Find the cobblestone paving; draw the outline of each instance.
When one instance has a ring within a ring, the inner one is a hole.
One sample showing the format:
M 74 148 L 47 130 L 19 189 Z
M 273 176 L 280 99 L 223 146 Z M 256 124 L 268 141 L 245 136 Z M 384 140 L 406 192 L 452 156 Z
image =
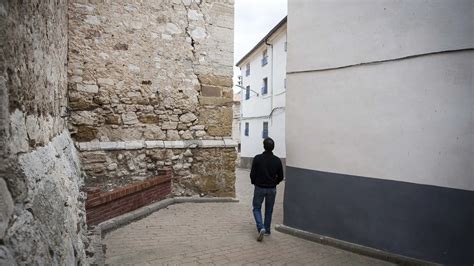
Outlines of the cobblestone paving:
M 240 203 L 186 203 L 173 205 L 158 211 L 147 217 L 111 232 L 105 236 L 104 242 L 107 246 L 106 259 L 106 264 L 167 265 L 196 265 L 200 264 L 211 265 L 312 265 L 389 265 L 389 263 L 362 256 L 281 233 L 273 230 L 272 235 L 264 238 L 263 242 L 256 242 L 256 231 L 251 210 L 252 187 L 249 183 L 248 171 L 242 170 L 237 170 L 237 193 Z M 277 199 L 274 212 L 273 225 L 282 223 L 283 215 L 282 205 L 284 184 L 278 186 Z

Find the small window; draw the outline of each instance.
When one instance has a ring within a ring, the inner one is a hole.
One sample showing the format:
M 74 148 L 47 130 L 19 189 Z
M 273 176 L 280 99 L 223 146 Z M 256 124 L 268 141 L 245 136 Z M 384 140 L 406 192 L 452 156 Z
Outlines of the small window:
M 266 95 L 268 92 L 268 80 L 269 79 L 265 78 L 263 80 L 263 86 L 261 90 L 262 95 Z
M 246 76 L 249 76 L 250 74 L 250 63 L 247 63 L 246 68 Z
M 250 123 L 246 122 L 245 125 L 244 135 L 247 136 L 249 136 L 249 124 Z
M 268 136 L 268 122 L 263 122 L 263 125 L 262 138 L 267 138 Z
M 265 66 L 268 62 L 268 60 L 267 49 L 265 49 L 262 54 L 262 62 L 261 60 L 262 66 Z
M 286 53 L 287 49 L 287 41 L 285 41 L 284 46 L 284 50 Z
M 288 87 L 287 86 L 287 80 L 285 77 L 284 82 L 284 88 Z
M 248 100 L 250 97 L 250 86 L 248 86 L 246 87 L 245 96 L 245 100 Z

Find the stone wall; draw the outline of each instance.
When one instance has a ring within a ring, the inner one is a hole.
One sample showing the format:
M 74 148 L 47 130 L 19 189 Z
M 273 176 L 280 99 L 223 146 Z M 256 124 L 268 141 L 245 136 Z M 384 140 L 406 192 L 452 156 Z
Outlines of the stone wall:
M 78 155 L 66 127 L 65 114 L 67 82 L 67 4 L 66 0 L 22 1 L 7 0 L 0 3 L 0 73 L 0 265 L 26 264 L 52 265 L 50 264 L 72 265 L 85 262 L 85 234 L 84 199 L 79 190 L 82 181 Z
M 234 162 L 225 167 L 222 162 L 235 160 L 235 145 L 215 146 L 209 145 L 212 141 L 230 139 L 232 126 L 233 5 L 233 1 L 159 0 L 131 1 L 89 0 L 71 0 L 69 6 L 69 106 L 71 110 L 70 130 L 79 146 L 95 145 L 94 152 L 86 148 L 81 155 L 87 175 L 86 182 L 89 186 L 96 184 L 105 190 L 154 176 L 157 170 L 171 168 L 174 172 L 174 194 L 189 195 L 200 193 L 212 195 L 234 195 Z M 163 147 L 145 147 L 144 141 L 162 141 Z M 189 142 L 200 140 L 202 145 L 193 145 L 192 152 L 184 146 Z M 198 161 L 200 153 L 207 155 Z
M 236 156 L 234 141 L 228 140 L 198 141 L 194 140 L 185 142 L 157 141 L 115 142 L 96 142 L 82 143 L 78 145 L 80 149 L 85 172 L 89 175 L 88 186 L 99 186 L 105 191 L 136 182 L 145 180 L 156 175 L 160 169 L 172 169 L 174 174 L 173 185 L 173 191 L 175 195 L 186 196 L 197 194 L 219 196 L 234 196 L 235 188 L 235 177 L 234 172 Z

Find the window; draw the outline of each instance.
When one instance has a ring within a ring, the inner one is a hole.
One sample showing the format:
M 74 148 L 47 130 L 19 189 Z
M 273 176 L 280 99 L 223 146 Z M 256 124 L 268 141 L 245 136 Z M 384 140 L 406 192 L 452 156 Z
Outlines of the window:
M 250 63 L 247 63 L 246 68 L 246 76 L 249 76 L 250 74 Z
M 284 82 L 284 88 L 288 87 L 287 86 L 287 80 L 285 77 Z
M 250 97 L 250 86 L 248 86 L 246 87 L 245 96 L 245 100 L 248 100 Z
M 246 122 L 245 125 L 244 135 L 247 136 L 249 136 L 249 124 L 250 123 Z
M 268 93 L 268 80 L 269 79 L 265 78 L 263 80 L 263 86 L 261 90 L 262 95 L 264 95 Z
M 268 136 L 268 122 L 263 122 L 263 125 L 262 138 L 267 138 Z
M 261 59 L 262 66 L 264 66 L 268 63 L 268 59 L 267 50 L 266 48 L 263 52 L 262 57 L 262 61 Z
M 285 41 L 284 46 L 284 50 L 286 53 L 287 49 L 287 41 Z

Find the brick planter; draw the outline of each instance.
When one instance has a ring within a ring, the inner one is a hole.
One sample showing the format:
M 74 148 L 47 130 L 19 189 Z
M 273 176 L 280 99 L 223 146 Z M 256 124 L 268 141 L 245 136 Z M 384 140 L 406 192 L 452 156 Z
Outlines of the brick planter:
M 159 176 L 145 180 L 145 181 L 128 185 L 114 190 L 110 192 L 101 192 L 99 188 L 95 187 L 87 187 L 83 189 L 87 194 L 86 207 L 86 217 L 88 225 L 95 225 L 112 218 L 121 215 L 157 201 L 165 199 L 171 192 L 171 187 L 172 171 L 167 170 L 165 171 L 160 171 Z

